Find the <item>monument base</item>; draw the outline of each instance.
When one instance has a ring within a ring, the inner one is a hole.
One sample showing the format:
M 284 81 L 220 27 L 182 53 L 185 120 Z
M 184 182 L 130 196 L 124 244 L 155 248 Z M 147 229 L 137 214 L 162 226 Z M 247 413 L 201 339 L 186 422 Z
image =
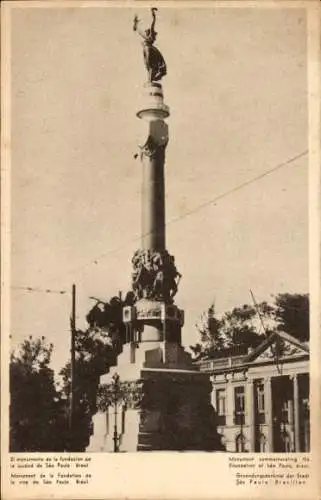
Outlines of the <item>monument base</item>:
M 211 404 L 211 383 L 207 374 L 194 370 L 190 358 L 181 346 L 164 342 L 153 345 L 149 343 L 127 344 L 118 359 L 118 366 L 111 369 L 110 373 L 101 377 L 101 386 L 110 384 L 116 372 L 120 376 L 120 381 L 139 386 L 140 396 L 139 404 L 128 404 L 115 410 L 112 404 L 104 412 L 100 411 L 93 417 L 93 431 L 87 452 L 106 452 L 115 450 L 115 432 L 120 453 L 122 452 L 165 450 L 169 451 L 198 450 L 214 451 L 223 450 L 216 430 L 214 410 Z

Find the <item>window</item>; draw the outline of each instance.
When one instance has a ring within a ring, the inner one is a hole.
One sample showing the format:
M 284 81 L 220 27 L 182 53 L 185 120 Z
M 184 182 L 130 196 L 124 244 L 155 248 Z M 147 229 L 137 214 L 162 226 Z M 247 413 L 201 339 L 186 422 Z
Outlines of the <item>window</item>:
M 225 425 L 226 423 L 226 393 L 225 389 L 218 389 L 216 392 L 216 408 L 218 420 L 218 425 Z
M 309 415 L 310 411 L 309 406 L 309 400 L 308 398 L 304 398 L 303 400 L 302 398 L 302 409 L 303 419 L 305 420 L 309 420 Z
M 264 385 L 261 381 L 257 386 L 257 402 L 258 420 L 259 424 L 264 424 L 265 422 L 265 402 Z
M 305 397 L 302 401 L 302 415 L 301 440 L 301 451 L 308 452 L 310 449 L 310 429 L 309 412 L 310 414 L 309 407 L 309 399 Z
M 240 434 L 236 437 L 235 443 L 236 447 L 236 452 L 242 453 L 240 452 L 245 452 L 245 443 L 246 441 L 244 435 Z
M 216 391 L 216 395 L 217 411 L 218 415 L 225 415 L 226 413 L 226 398 L 225 389 L 220 389 Z
M 264 387 L 263 383 L 259 383 L 257 387 L 258 406 L 258 410 L 260 413 L 265 411 L 264 392 Z
M 245 423 L 245 399 L 244 386 L 238 386 L 240 387 L 235 387 L 234 392 L 235 415 L 235 424 L 237 425 L 241 425 Z

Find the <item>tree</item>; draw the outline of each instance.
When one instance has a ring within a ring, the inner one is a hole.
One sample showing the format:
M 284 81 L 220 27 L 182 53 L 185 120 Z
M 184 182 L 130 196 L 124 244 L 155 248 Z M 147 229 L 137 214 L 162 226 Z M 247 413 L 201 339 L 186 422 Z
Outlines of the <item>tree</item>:
M 103 335 L 97 329 L 89 329 L 84 332 L 79 330 L 75 331 L 76 356 L 76 360 L 75 364 L 73 393 L 75 404 L 74 404 L 73 427 L 67 447 L 72 451 L 84 451 L 88 445 L 91 432 L 91 419 L 96 410 L 96 396 L 98 388 L 100 375 L 109 370 L 109 366 L 114 362 L 113 348 L 107 335 Z M 71 379 L 71 366 L 69 361 L 60 372 L 63 381 L 62 392 L 68 408 L 70 403 Z
M 64 410 L 55 386 L 53 370 L 49 368 L 53 345 L 46 342 L 45 336 L 35 340 L 31 336 L 23 341 L 20 347 L 11 353 L 10 366 L 10 452 L 53 451 L 60 451 L 62 446 L 62 431 L 65 421 Z
M 291 294 L 278 294 L 273 303 L 262 302 L 253 306 L 246 304 L 226 312 L 219 317 L 215 313 L 214 304 L 203 314 L 196 325 L 201 341 L 191 348 L 196 358 L 211 357 L 223 351 L 237 353 L 245 353 L 249 348 L 253 349 L 274 331 L 285 331 L 301 341 L 307 341 L 309 337 L 309 295 Z
M 275 317 L 278 322 L 278 330 L 284 331 L 294 336 L 301 341 L 309 341 L 309 294 L 289 294 L 285 293 L 283 294 L 278 294 L 275 298 Z
M 196 357 L 200 356 L 203 353 L 209 355 L 214 353 L 223 349 L 225 345 L 225 340 L 221 330 L 222 323 L 215 315 L 215 306 L 213 303 L 201 316 L 199 320 L 196 325 L 196 327 L 200 336 L 200 343 L 198 343 L 194 346 L 191 346 L 192 351 Z
M 257 311 L 253 306 L 245 305 L 234 308 L 219 317 L 215 315 L 215 309 L 213 304 L 207 311 L 201 315 L 201 319 L 197 322 L 196 327 L 200 336 L 200 343 L 190 347 L 196 357 L 212 357 L 223 351 L 246 352 L 248 348 L 255 348 L 260 342 L 262 338 L 259 333 Z M 259 305 L 261 312 L 264 308 L 266 315 L 268 311 L 265 303 Z
M 222 315 L 221 327 L 225 340 L 225 347 L 236 347 L 244 351 L 250 348 L 255 348 L 262 340 L 262 334 L 269 335 L 271 332 L 271 322 L 273 319 L 273 308 L 265 302 L 263 302 L 256 305 L 256 307 L 246 304 L 242 306 L 233 308 L 232 311 L 229 311 Z
M 75 331 L 76 364 L 75 362 L 74 386 L 75 413 L 73 417 L 73 436 L 69 446 L 72 451 L 84 451 L 88 445 L 92 429 L 92 416 L 97 410 L 97 398 L 100 376 L 108 372 L 110 367 L 115 365 L 118 357 L 126 340 L 126 330 L 122 318 L 123 306 L 133 304 L 133 295 L 129 292 L 123 301 L 118 297 L 112 297 L 109 302 L 97 301 L 96 305 L 90 310 L 86 317 L 89 326 L 86 331 Z M 70 362 L 59 372 L 63 379 L 63 385 L 62 389 L 65 400 L 69 400 L 71 387 Z
M 54 372 L 49 366 L 54 345 L 46 343 L 45 337 L 38 339 L 29 338 L 23 342 L 19 348 L 11 354 L 10 371 L 10 390 L 11 394 L 10 417 L 10 451 L 84 451 L 88 445 L 92 424 L 92 415 L 97 411 L 97 395 L 100 376 L 115 364 L 126 340 L 126 329 L 122 319 L 122 310 L 125 305 L 133 305 L 134 298 L 130 291 L 123 302 L 119 297 L 114 297 L 108 302 L 98 302 L 87 314 L 88 329 L 84 331 L 79 330 L 75 331 L 75 342 L 76 358 L 74 378 L 74 392 L 75 408 L 72 433 L 69 424 L 70 409 L 71 369 L 69 361 L 60 372 L 62 379 L 62 386 L 58 391 L 54 379 Z

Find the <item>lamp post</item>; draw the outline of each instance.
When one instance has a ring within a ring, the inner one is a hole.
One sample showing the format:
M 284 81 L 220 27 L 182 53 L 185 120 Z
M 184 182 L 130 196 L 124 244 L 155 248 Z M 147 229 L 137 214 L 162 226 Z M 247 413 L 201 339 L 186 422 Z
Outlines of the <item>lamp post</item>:
M 108 412 L 108 415 L 114 416 L 114 420 L 113 425 L 109 426 L 107 421 L 107 430 L 106 432 L 109 436 L 109 443 L 113 440 L 113 452 L 118 453 L 120 450 L 120 442 L 126 431 L 126 414 L 128 410 L 136 410 L 140 411 L 143 396 L 142 383 L 140 380 L 134 381 L 125 381 L 121 380 L 117 372 L 111 376 L 109 383 L 100 385 L 98 389 L 97 405 L 99 412 Z
M 118 415 L 118 404 L 120 397 L 120 379 L 119 374 L 115 373 L 112 378 L 112 398 L 114 409 L 114 428 L 113 435 L 114 449 L 114 453 L 119 452 L 119 444 L 120 436 L 118 433 L 117 419 Z
M 71 343 L 70 348 L 70 384 L 69 407 L 69 421 L 70 443 L 69 445 L 70 451 L 74 451 L 75 444 L 75 416 L 76 400 L 75 396 L 76 382 L 76 378 L 75 374 L 76 370 L 76 286 L 74 283 L 72 286 L 72 306 L 70 320 Z

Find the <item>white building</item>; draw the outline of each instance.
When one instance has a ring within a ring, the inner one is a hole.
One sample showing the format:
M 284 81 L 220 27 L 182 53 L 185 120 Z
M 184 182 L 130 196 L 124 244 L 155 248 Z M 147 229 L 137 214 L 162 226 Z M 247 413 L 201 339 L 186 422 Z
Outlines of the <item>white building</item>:
M 284 332 L 275 332 L 266 339 L 255 349 L 244 354 L 231 356 L 228 351 L 217 353 L 215 358 L 200 361 L 200 367 L 202 371 L 210 372 L 213 386 L 212 404 L 216 411 L 218 430 L 222 437 L 222 441 L 228 452 L 308 452 L 310 447 L 309 402 L 309 345 Z

